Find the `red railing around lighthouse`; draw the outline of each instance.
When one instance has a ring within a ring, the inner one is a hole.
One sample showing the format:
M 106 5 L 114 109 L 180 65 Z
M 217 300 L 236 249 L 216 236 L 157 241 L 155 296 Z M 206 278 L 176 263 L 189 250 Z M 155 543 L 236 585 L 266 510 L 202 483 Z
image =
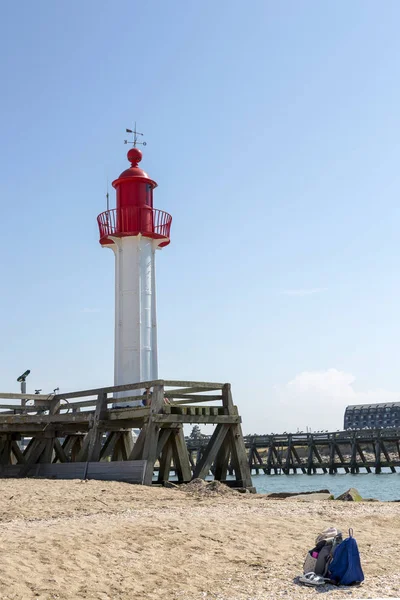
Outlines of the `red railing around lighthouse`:
M 143 206 L 139 207 L 135 206 L 130 206 L 117 209 L 111 209 L 100 214 L 97 218 L 101 245 L 113 243 L 109 236 L 119 237 L 134 236 L 139 234 L 154 239 L 161 239 L 166 240 L 159 246 L 164 246 L 168 244 L 170 240 L 170 230 L 172 219 L 171 215 L 161 210 Z

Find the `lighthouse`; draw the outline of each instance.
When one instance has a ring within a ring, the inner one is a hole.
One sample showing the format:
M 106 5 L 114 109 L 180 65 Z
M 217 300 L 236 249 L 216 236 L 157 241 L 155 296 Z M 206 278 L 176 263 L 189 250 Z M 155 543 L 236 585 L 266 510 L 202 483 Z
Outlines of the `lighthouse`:
M 170 244 L 171 215 L 153 207 L 153 192 L 157 185 L 139 165 L 142 159 L 142 151 L 136 147 L 137 137 L 135 130 L 134 145 L 126 154 L 130 165 L 112 184 L 116 191 L 116 208 L 101 213 L 97 218 L 101 245 L 112 249 L 115 257 L 115 330 L 114 353 L 114 385 L 120 385 L 157 380 L 158 378 L 155 256 L 156 250 Z M 120 399 L 132 395 L 132 391 L 116 393 L 116 398 Z

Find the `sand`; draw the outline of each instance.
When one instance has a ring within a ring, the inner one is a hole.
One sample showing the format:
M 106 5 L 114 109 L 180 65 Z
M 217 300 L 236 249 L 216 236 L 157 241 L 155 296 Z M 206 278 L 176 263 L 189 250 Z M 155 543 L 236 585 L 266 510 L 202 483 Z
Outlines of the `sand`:
M 333 524 L 344 531 L 352 525 L 360 548 L 366 580 L 360 588 L 328 588 L 325 596 L 333 599 L 391 597 L 400 596 L 400 503 L 346 503 L 324 500 L 313 502 L 268 499 L 261 495 L 240 494 L 227 489 L 224 493 L 210 490 L 205 494 L 189 488 L 177 490 L 160 488 L 148 488 L 115 482 L 30 480 L 0 480 L 1 552 L 0 599 L 171 599 L 266 600 L 280 598 L 317 599 L 322 591 L 300 586 L 293 581 L 301 572 L 304 556 L 319 531 Z

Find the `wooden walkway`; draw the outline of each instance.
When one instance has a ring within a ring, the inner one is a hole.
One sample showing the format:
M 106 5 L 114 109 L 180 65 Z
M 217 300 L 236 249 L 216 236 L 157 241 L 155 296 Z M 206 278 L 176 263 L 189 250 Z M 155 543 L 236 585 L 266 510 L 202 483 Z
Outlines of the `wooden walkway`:
M 171 472 L 175 474 L 179 482 L 187 482 L 194 478 L 205 478 L 212 468 L 216 480 L 227 481 L 228 467 L 235 478 L 226 482 L 231 486 L 254 491 L 241 428 L 241 418 L 236 407 L 233 403 L 230 384 L 158 380 L 127 385 L 81 391 L 51 396 L 4 393 L 0 393 L 0 477 L 40 476 L 44 477 L 114 479 L 151 485 L 157 470 L 157 483 L 163 484 L 170 479 Z M 202 448 L 202 456 L 194 465 L 191 461 L 183 431 L 184 424 L 202 424 L 215 425 L 214 433 Z M 142 400 L 145 406 L 115 408 L 115 403 L 125 403 Z M 113 394 L 120 392 L 131 393 L 132 395 L 115 400 Z M 132 436 L 132 428 L 141 430 L 135 442 Z M 141 396 L 133 395 L 142 389 L 150 390 L 148 394 Z
M 244 439 L 249 467 L 253 473 L 278 474 L 287 474 L 299 472 L 310 475 L 320 472 L 333 474 L 341 470 L 347 473 L 355 474 L 360 472 L 375 473 L 381 473 L 383 468 L 388 468 L 389 472 L 396 473 L 400 468 L 400 429 L 378 429 L 376 430 L 365 430 L 301 434 L 293 434 L 254 436 L 245 436 Z M 196 439 L 188 439 L 188 448 L 192 465 L 201 457 L 202 449 L 207 442 L 207 437 Z

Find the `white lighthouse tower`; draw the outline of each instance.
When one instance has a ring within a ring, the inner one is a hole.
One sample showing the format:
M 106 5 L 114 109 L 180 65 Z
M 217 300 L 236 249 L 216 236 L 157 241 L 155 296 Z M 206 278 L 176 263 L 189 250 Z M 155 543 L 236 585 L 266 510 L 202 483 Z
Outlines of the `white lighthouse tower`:
M 137 148 L 135 134 L 135 146 L 128 151 L 127 157 L 131 164 L 112 184 L 116 191 L 116 208 L 101 213 L 97 218 L 100 232 L 100 244 L 113 250 L 115 257 L 115 339 L 114 362 L 114 385 L 119 385 L 156 380 L 158 376 L 156 302 L 155 251 L 169 244 L 172 217 L 166 212 L 153 208 L 153 191 L 158 185 L 138 165 L 142 158 L 142 152 Z M 132 396 L 132 391 L 118 393 L 116 397 Z

